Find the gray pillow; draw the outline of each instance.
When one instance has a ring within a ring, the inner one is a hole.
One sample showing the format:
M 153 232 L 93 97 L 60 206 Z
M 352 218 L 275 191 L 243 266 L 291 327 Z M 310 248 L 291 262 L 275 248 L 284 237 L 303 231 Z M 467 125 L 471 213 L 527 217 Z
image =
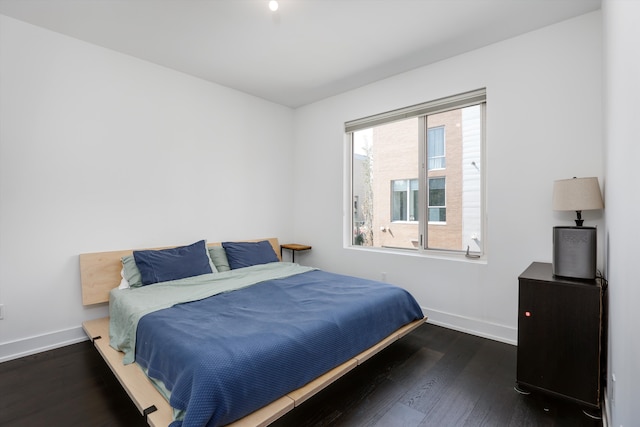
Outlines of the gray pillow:
M 221 246 L 212 246 L 208 248 L 209 254 L 213 263 L 218 272 L 230 271 L 230 268 L 225 249 Z
M 135 260 L 133 255 L 129 255 L 122 258 L 123 272 L 124 277 L 132 288 L 138 287 L 142 286 L 142 277 L 140 272 L 136 265 Z

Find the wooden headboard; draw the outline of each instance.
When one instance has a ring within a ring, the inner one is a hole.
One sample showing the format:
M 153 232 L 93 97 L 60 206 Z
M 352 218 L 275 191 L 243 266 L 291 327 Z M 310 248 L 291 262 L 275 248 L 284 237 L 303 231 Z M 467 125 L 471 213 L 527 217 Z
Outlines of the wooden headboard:
M 80 266 L 83 306 L 107 302 L 109 301 L 109 292 L 114 288 L 119 286 L 121 279 L 121 271 L 122 267 L 121 258 L 133 254 L 133 249 L 126 250 L 80 254 Z M 281 259 L 280 254 L 280 248 L 277 237 L 261 239 L 243 240 L 250 242 L 268 240 L 272 246 L 279 260 Z M 207 246 L 221 246 L 220 242 L 208 243 Z M 160 248 L 151 248 L 154 249 L 164 249 L 172 246 Z

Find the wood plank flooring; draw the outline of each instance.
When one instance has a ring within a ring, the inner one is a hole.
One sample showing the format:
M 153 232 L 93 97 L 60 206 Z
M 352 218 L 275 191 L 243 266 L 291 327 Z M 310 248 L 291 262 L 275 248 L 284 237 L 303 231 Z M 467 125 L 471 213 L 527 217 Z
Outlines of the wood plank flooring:
M 422 426 L 587 426 L 602 426 L 602 421 L 588 418 L 577 405 L 536 395 L 523 396 L 515 392 L 516 347 L 435 326 L 426 323 L 273 424 L 272 427 L 350 426 L 403 427 Z M 0 364 L 0 426 L 146 426 L 146 423 L 91 343 L 89 341 Z

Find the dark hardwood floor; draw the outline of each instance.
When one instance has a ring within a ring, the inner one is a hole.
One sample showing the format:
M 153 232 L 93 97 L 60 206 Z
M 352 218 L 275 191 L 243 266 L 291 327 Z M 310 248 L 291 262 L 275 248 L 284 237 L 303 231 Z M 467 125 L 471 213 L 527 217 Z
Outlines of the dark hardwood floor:
M 426 324 L 394 344 L 274 423 L 272 427 L 335 426 L 374 426 L 385 427 L 406 426 L 602 426 L 601 421 L 588 418 L 577 405 L 536 395 L 522 395 L 515 392 L 516 350 L 513 346 Z M 89 341 L 0 364 L 0 426 L 143 426 L 147 424 Z

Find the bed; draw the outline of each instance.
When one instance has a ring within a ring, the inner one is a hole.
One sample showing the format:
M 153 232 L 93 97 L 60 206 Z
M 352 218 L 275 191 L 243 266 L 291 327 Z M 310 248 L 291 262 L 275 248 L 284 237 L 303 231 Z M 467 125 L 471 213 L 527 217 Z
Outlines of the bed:
M 187 272 L 174 277 L 176 267 L 163 270 L 157 263 L 180 261 L 180 266 L 190 264 L 194 260 L 182 257 L 186 247 L 134 251 L 130 250 L 80 255 L 83 305 L 110 302 L 110 317 L 84 322 L 83 328 L 151 426 L 184 426 L 201 425 L 264 426 L 274 421 L 424 322 L 426 318 L 411 295 L 400 288 L 379 282 L 354 278 L 280 261 L 278 239 L 272 238 L 240 242 L 213 243 L 188 249 L 188 257 L 197 254 L 194 268 L 208 270 L 194 276 Z M 134 286 L 139 277 L 124 273 L 132 259 L 147 284 Z M 170 252 L 169 261 L 153 258 Z M 207 262 L 202 256 L 203 249 L 208 254 Z

